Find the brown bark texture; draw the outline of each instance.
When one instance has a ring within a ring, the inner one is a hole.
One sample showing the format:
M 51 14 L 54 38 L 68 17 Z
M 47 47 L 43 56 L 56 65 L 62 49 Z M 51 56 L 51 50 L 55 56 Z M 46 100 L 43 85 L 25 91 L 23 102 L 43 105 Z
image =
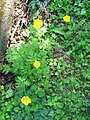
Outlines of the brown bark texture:
M 9 36 L 9 32 L 10 28 L 12 25 L 13 14 L 14 8 L 14 4 L 16 0 L 0 0 L 0 71 L 2 68 L 2 66 L 4 59 L 7 46 Z

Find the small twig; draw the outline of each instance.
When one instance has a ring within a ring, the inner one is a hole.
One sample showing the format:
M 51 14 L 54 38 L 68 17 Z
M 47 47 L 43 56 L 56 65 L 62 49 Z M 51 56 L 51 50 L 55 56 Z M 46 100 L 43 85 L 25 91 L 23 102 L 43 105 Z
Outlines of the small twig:
M 19 19 L 16 26 L 15 27 L 15 28 L 11 36 L 10 41 L 11 39 L 11 42 L 14 37 L 16 31 L 21 21 L 21 19 Z

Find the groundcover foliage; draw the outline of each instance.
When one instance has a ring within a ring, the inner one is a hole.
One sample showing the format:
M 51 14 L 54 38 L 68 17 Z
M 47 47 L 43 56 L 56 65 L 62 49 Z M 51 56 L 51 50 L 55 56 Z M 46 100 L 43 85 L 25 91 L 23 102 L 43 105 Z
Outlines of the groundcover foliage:
M 90 37 L 90 21 L 89 23 L 90 15 L 90 2 L 87 0 L 55 0 L 51 2 L 49 9 L 51 15 L 50 18 L 50 22 L 48 23 L 38 20 L 41 15 L 40 13 L 34 22 L 34 26 L 30 25 L 28 29 L 23 33 L 26 37 L 28 42 L 25 44 L 21 44 L 21 46 L 16 48 L 8 49 L 6 57 L 8 64 L 3 65 L 4 69 L 2 71 L 6 73 L 11 72 L 15 74 L 15 82 L 17 89 L 16 91 L 11 89 L 11 84 L 5 86 L 5 89 L 2 85 L 0 88 L 0 118 L 3 120 L 10 120 L 8 119 L 15 120 L 55 120 L 89 120 L 90 116 L 89 111 L 90 113 L 90 87 L 89 89 L 90 81 L 90 65 L 89 67 L 90 59 L 90 41 L 89 43 Z M 21 98 L 28 96 L 27 100 L 23 100 L 22 104 Z M 55 53 L 54 54 L 54 50 L 59 52 Z M 63 54 L 60 53 L 58 54 L 61 50 Z

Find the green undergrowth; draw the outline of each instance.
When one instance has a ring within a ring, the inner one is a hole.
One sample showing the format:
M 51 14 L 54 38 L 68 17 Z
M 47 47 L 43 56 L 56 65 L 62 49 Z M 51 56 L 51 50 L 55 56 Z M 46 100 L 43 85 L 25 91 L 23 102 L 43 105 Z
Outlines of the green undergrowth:
M 38 30 L 33 28 L 32 24 L 26 29 L 24 33 L 25 37 L 24 41 L 27 43 L 23 43 L 18 47 L 9 48 L 6 54 L 6 59 L 9 63 L 3 65 L 3 71 L 6 75 L 11 71 L 15 76 L 16 92 L 12 88 L 12 83 L 5 85 L 5 89 L 0 90 L 0 116 L 1 120 L 89 120 L 90 118 L 90 78 L 90 32 L 90 2 L 87 0 L 55 0 L 49 5 L 49 11 L 51 15 L 49 19 L 49 23 L 45 22 L 44 23 L 43 27 Z M 29 96 L 32 102 L 26 106 L 22 104 L 21 99 L 24 96 Z M 69 22 L 64 22 L 63 17 L 67 15 L 71 17 Z M 40 62 L 40 65 L 38 69 L 33 65 L 36 60 Z M 42 14 L 38 14 L 38 18 L 42 18 Z M 63 55 L 61 52 L 59 51 L 63 51 Z M 35 17 L 37 17 L 37 13 Z

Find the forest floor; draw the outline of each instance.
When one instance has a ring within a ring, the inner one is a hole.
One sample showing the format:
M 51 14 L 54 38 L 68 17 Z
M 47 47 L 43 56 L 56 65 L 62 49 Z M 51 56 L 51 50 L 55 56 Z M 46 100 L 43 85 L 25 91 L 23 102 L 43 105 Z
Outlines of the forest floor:
M 33 4 L 28 5 L 24 2 L 20 2 L 16 4 L 15 9 L 14 17 L 9 39 L 8 42 L 7 51 L 5 59 L 4 71 L 0 73 L 1 77 L 0 80 L 0 84 L 6 88 L 2 91 L 0 89 L 1 101 L 0 99 L 1 105 L 1 113 L 0 113 L 2 120 L 10 119 L 15 120 L 15 119 L 20 120 L 24 119 L 27 120 L 65 120 L 89 120 L 90 116 L 89 111 L 90 113 L 90 52 L 90 23 L 89 2 L 87 0 L 79 1 L 74 1 L 72 2 L 67 0 L 63 1 L 54 0 L 54 1 L 49 3 L 45 8 L 39 6 L 39 2 L 35 3 L 36 2 L 30 2 Z M 37 29 L 38 25 L 34 26 L 35 20 L 39 21 L 40 29 L 41 30 Z M 22 102 L 22 97 L 28 96 L 27 100 Z M 35 61 L 37 63 L 35 66 Z M 26 102 L 29 101 L 29 103 Z

